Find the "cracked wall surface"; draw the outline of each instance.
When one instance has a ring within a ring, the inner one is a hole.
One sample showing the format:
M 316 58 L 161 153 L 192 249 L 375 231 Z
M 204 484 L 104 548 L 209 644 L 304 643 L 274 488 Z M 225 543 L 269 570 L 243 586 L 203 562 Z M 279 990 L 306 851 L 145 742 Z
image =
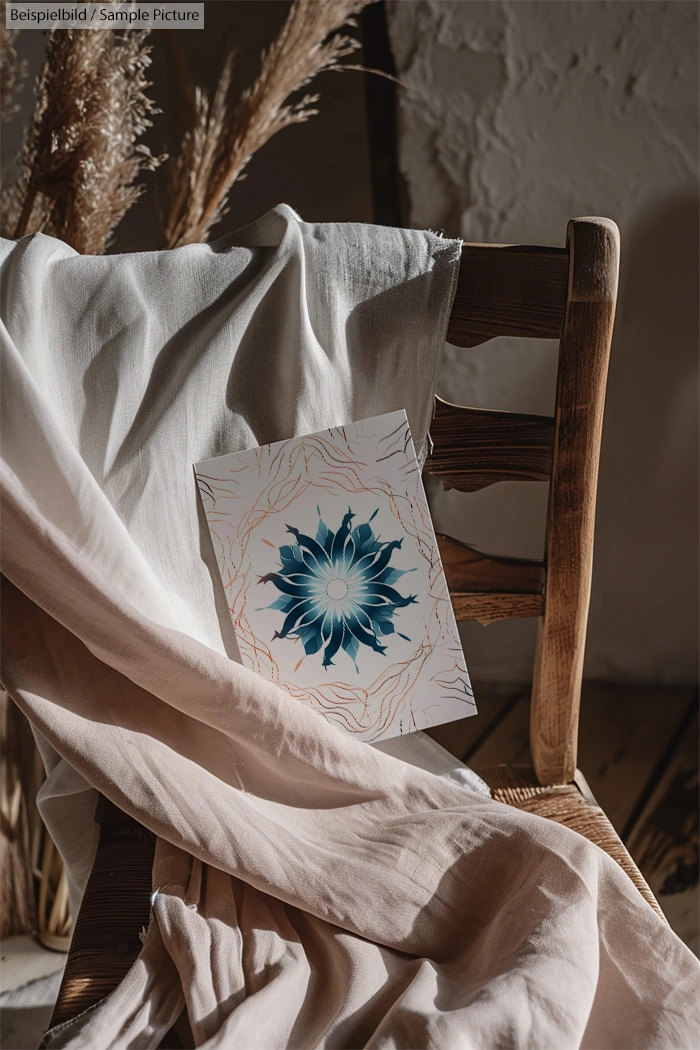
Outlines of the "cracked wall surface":
M 697 680 L 698 658 L 698 313 L 698 4 L 681 0 L 560 0 L 388 0 L 390 37 L 400 80 L 400 162 L 410 198 L 409 224 L 476 241 L 564 244 L 567 219 L 580 215 L 606 215 L 619 223 L 622 249 L 620 293 L 609 380 L 599 488 L 595 561 L 586 667 L 589 677 L 646 682 L 685 683 Z M 500 339 L 469 351 L 447 346 L 439 394 L 458 403 L 523 411 L 552 412 L 557 344 L 545 341 Z M 434 488 L 430 496 L 438 528 L 487 550 L 524 556 L 542 555 L 546 486 L 503 484 L 469 496 Z M 473 675 L 513 681 L 526 679 L 531 670 L 535 623 L 513 621 L 486 628 L 467 624 L 463 637 Z

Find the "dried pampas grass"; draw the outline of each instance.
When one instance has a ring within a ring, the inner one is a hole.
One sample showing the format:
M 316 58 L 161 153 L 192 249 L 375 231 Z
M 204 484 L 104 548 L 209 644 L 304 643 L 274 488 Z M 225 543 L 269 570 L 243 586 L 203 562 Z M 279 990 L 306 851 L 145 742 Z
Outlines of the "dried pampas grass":
M 0 687 L 0 742 L 3 760 L 0 769 L 0 938 L 29 932 L 36 927 L 36 908 L 32 877 L 30 827 L 34 809 L 33 799 L 38 785 L 32 781 L 34 743 L 28 722 L 4 690 Z
M 18 30 L 9 30 L 5 28 L 5 11 L 6 3 L 1 3 L 0 8 L 0 124 L 6 124 L 20 109 L 15 100 L 22 88 L 27 74 L 27 62 L 20 60 L 14 45 Z
M 35 111 L 18 161 L 19 177 L 14 187 L 3 193 L 1 233 L 14 239 L 41 229 L 62 239 L 84 254 L 103 254 L 118 223 L 144 190 L 135 183 L 141 171 L 155 169 L 166 157 L 154 157 L 139 140 L 157 110 L 147 94 L 145 71 L 150 63 L 145 31 L 59 30 L 50 33 L 43 70 L 37 84 Z M 337 32 L 344 25 L 355 25 L 354 16 L 373 0 L 293 0 L 286 22 L 274 43 L 262 54 L 259 74 L 253 84 L 238 96 L 233 89 L 234 52 L 226 58 L 216 89 L 211 96 L 193 84 L 173 33 L 166 33 L 173 66 L 175 158 L 164 170 L 159 202 L 166 248 L 207 240 L 211 228 L 222 218 L 232 185 L 240 179 L 253 153 L 281 129 L 316 115 L 318 95 L 308 93 L 294 102 L 289 100 L 322 71 L 364 68 L 339 62 L 361 46 L 354 38 Z M 13 48 L 14 36 L 5 34 L 3 46 L 3 87 L 7 79 L 9 108 L 24 70 Z
M 179 140 L 174 162 L 166 167 L 161 206 L 166 248 L 203 241 L 224 213 L 228 193 L 255 151 L 284 127 L 305 121 L 318 112 L 314 107 L 320 96 L 308 94 L 291 104 L 288 99 L 323 70 L 348 68 L 338 64 L 340 59 L 356 50 L 361 44 L 347 35 L 330 35 L 345 25 L 355 25 L 353 17 L 371 0 L 295 0 L 277 40 L 262 54 L 260 71 L 253 85 L 236 98 L 232 96 L 233 53 L 226 60 L 216 89 L 211 97 L 193 84 L 180 60 L 178 72 L 181 94 Z
M 19 159 L 20 177 L 5 201 L 3 224 L 5 234 L 16 238 L 42 228 L 65 241 L 82 254 L 102 254 L 122 217 L 144 190 L 134 182 L 142 171 L 155 169 L 163 158 L 153 157 L 147 147 L 137 141 L 151 123 L 150 116 L 158 111 L 145 93 L 150 85 L 144 74 L 151 61 L 145 43 L 147 32 L 129 31 L 119 34 L 109 30 L 53 30 L 49 35 L 45 62 L 37 86 L 35 111 Z

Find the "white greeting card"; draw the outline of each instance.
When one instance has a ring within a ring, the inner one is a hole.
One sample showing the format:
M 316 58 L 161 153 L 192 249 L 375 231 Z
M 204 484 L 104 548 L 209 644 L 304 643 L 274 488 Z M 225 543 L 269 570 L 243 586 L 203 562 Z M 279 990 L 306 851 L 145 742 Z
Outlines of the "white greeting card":
M 194 469 L 243 663 L 325 716 L 335 726 L 371 743 L 477 713 L 405 411 L 399 411 L 198 463 Z

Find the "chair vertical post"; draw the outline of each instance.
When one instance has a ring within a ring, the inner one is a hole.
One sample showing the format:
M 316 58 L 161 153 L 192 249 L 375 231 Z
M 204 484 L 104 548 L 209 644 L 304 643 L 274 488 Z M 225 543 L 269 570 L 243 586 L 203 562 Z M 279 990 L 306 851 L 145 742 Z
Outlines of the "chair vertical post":
M 591 581 L 596 494 L 606 382 L 615 311 L 619 262 L 619 233 L 614 221 L 600 218 L 578 218 L 568 223 L 569 279 L 566 309 L 560 343 L 556 399 L 554 449 L 545 546 L 546 583 L 544 609 L 539 625 L 530 717 L 530 743 L 534 768 L 541 785 L 572 782 L 576 768 L 579 706 Z

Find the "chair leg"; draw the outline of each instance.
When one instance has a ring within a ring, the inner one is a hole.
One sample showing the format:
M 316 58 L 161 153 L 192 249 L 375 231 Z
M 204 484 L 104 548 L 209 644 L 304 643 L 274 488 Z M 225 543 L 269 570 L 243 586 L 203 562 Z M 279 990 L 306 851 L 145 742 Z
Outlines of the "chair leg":
M 152 870 L 156 836 L 102 798 L 98 818 L 102 831 L 96 857 L 76 921 L 65 970 L 50 1027 L 71 1019 L 98 1002 L 114 990 L 133 964 L 143 946 L 139 935 L 149 922 Z

